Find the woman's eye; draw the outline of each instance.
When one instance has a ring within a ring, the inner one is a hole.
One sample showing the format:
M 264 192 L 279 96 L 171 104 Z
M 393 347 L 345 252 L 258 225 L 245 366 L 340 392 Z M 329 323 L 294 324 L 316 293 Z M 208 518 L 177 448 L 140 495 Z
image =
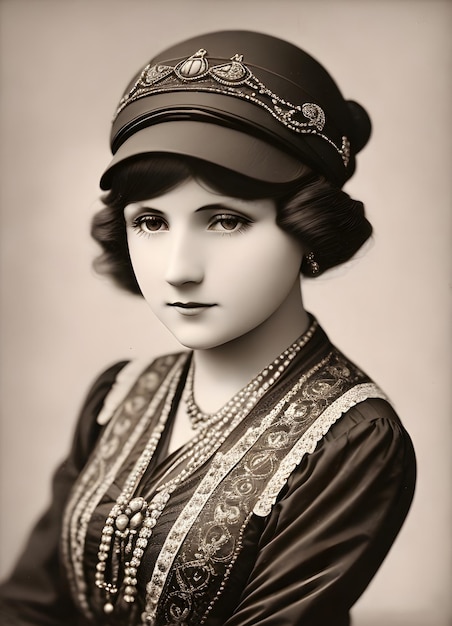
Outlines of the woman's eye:
M 133 223 L 133 227 L 140 232 L 145 233 L 153 233 L 168 230 L 168 226 L 164 219 L 157 216 L 148 215 L 146 216 L 141 216 L 135 219 Z
M 208 229 L 218 232 L 229 233 L 238 232 L 242 232 L 249 226 L 249 222 L 243 218 L 233 215 L 219 215 L 214 217 Z

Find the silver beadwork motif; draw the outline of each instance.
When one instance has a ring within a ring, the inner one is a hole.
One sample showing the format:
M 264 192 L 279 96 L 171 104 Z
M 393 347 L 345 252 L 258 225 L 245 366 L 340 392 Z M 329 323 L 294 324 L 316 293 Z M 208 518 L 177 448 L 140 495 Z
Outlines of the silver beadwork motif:
M 228 62 L 209 67 L 206 49 L 201 49 L 175 66 L 162 64 L 145 66 L 134 86 L 121 98 L 114 120 L 127 105 L 143 97 L 165 92 L 194 90 L 221 94 L 247 100 L 263 108 L 287 128 L 299 134 L 313 134 L 328 142 L 340 156 L 346 168 L 350 159 L 350 142 L 346 136 L 342 136 L 340 146 L 323 132 L 327 117 L 322 107 L 315 103 L 309 102 L 295 105 L 274 93 L 261 82 L 243 62 L 243 55 L 234 54 Z

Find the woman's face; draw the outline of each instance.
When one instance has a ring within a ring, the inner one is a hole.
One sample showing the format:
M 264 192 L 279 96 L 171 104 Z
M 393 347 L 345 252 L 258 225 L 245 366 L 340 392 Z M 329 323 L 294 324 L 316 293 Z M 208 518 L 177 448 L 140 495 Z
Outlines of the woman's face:
M 212 191 L 192 178 L 163 195 L 128 205 L 125 210 L 128 244 L 132 263 L 141 291 L 154 313 L 183 346 L 193 349 L 207 349 L 217 347 L 242 336 L 275 317 L 284 318 L 284 307 L 294 307 L 294 292 L 299 292 L 299 274 L 302 258 L 302 250 L 298 241 L 277 226 L 275 202 L 269 199 L 246 200 L 225 196 Z

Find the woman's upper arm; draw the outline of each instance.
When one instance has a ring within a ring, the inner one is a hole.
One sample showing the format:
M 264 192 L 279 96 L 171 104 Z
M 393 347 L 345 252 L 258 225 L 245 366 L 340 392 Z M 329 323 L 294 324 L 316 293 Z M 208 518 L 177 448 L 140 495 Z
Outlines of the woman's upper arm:
M 119 363 L 104 372 L 95 382 L 89 392 L 80 414 L 69 455 L 54 473 L 52 485 L 52 497 L 50 505 L 31 532 L 26 545 L 12 573 L 0 588 L 0 621 L 11 626 L 69 626 L 73 619 L 73 609 L 60 568 L 59 555 L 59 546 L 63 510 L 70 490 L 93 447 L 98 436 L 100 429 L 96 422 L 96 417 L 110 388 L 125 363 Z
M 224 626 L 323 626 L 330 624 L 341 626 L 349 623 L 348 611 L 374 575 L 394 540 L 407 514 L 413 495 L 415 476 L 415 460 L 411 441 L 389 405 L 381 400 L 368 400 L 349 411 L 330 431 L 312 454 L 306 456 L 287 484 L 286 490 L 269 516 L 259 543 L 257 559 L 236 611 Z

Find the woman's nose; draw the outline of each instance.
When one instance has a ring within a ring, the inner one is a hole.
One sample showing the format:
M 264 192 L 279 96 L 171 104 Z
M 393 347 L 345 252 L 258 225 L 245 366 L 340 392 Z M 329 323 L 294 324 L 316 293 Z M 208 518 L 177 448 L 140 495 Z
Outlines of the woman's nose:
M 204 270 L 201 258 L 202 254 L 199 243 L 195 237 L 191 237 L 185 233 L 181 233 L 174 236 L 171 241 L 167 263 L 165 279 L 170 285 L 177 286 L 188 283 L 201 283 L 204 277 Z

